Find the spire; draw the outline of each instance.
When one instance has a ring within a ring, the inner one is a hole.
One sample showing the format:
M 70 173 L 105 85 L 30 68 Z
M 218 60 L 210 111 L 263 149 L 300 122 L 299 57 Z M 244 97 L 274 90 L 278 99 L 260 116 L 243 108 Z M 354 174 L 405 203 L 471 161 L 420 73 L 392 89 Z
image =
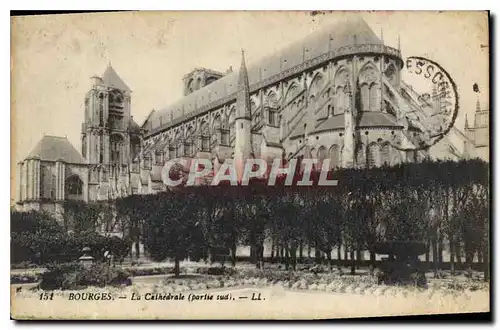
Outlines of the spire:
M 402 50 L 401 49 L 400 40 L 400 36 L 398 33 L 398 51 Z
M 117 73 L 111 65 L 111 62 L 109 62 L 108 66 L 105 71 L 101 78 L 105 85 L 125 91 L 131 91 L 130 89 L 118 75 Z
M 239 89 L 244 88 L 248 85 L 248 77 L 246 65 L 245 60 L 244 50 L 242 48 L 241 53 L 242 51 L 241 59 L 241 63 L 240 67 L 238 85 Z
M 465 129 L 467 130 L 469 127 L 467 114 L 466 113 L 465 120 Z
M 250 92 L 248 76 L 245 60 L 244 51 L 242 48 L 242 57 L 241 64 L 239 72 L 238 82 L 237 109 L 237 118 L 244 118 L 251 119 L 250 106 Z
M 381 34 L 380 32 L 381 38 L 382 44 L 384 42 L 383 29 L 382 27 L 381 30 Z
M 478 98 L 476 101 L 476 111 L 479 112 L 480 110 L 480 103 Z

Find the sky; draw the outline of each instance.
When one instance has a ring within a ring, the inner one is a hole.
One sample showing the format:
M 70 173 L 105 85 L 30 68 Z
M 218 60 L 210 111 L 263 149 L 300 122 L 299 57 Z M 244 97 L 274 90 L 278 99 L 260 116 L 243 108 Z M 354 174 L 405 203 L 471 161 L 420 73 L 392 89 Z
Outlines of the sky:
M 132 91 L 131 110 L 135 120 L 140 126 L 152 109 L 160 109 L 182 97 L 183 90 L 182 77 L 197 66 L 224 72 L 231 66 L 237 69 L 240 63 L 241 49 L 245 49 L 247 65 L 275 52 L 315 31 L 353 13 L 345 12 L 330 12 L 318 15 L 297 11 L 265 12 L 229 12 L 132 12 L 31 16 L 12 18 L 11 61 L 11 159 L 13 164 L 25 158 L 44 135 L 66 136 L 77 150 L 81 150 L 80 131 L 84 116 L 84 96 L 91 86 L 90 77 L 103 74 L 109 62 Z M 488 17 L 486 12 L 357 12 L 380 38 L 382 29 L 385 44 L 397 48 L 399 38 L 403 57 L 421 56 L 439 63 L 450 75 L 457 85 L 460 99 L 460 109 L 455 126 L 463 130 L 466 113 L 472 124 L 477 98 L 486 109 L 489 96 L 489 64 Z M 480 93 L 474 93 L 472 85 L 478 83 Z

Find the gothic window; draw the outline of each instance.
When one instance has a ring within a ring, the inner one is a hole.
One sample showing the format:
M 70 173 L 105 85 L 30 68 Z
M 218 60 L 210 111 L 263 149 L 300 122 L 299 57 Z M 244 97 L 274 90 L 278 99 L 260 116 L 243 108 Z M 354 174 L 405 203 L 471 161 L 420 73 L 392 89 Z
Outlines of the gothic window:
M 343 68 L 336 73 L 334 80 L 335 92 L 335 100 L 336 98 L 335 108 L 338 109 L 339 113 L 342 113 L 347 105 L 346 100 L 346 96 L 347 96 L 344 89 L 347 84 L 349 81 L 349 75 L 347 71 Z
M 155 164 L 158 165 L 163 165 L 163 154 L 161 150 L 156 150 L 155 153 Z
M 56 175 L 52 174 L 51 177 L 50 193 L 50 197 L 51 199 L 55 199 L 56 197 L 56 188 L 57 190 L 56 183 Z
M 72 175 L 66 179 L 65 186 L 65 192 L 68 199 L 79 199 L 83 192 L 83 183 L 81 179 L 76 175 Z
M 370 109 L 370 89 L 367 83 L 365 83 L 360 87 L 361 101 L 361 110 L 364 111 L 369 111 Z
M 340 153 L 340 149 L 338 145 L 333 145 L 330 149 L 330 166 L 333 168 L 337 168 L 341 166 Z
M 277 126 L 277 113 L 276 111 L 272 109 L 268 109 L 268 119 L 269 125 L 273 126 Z
M 188 157 L 190 157 L 194 156 L 194 154 L 193 143 L 191 139 L 187 139 L 184 144 L 184 155 Z
M 371 111 L 376 111 L 380 109 L 381 103 L 380 94 L 381 96 L 379 85 L 375 83 L 370 84 L 369 93 L 369 107 Z
M 171 146 L 170 148 L 169 146 L 169 159 L 174 159 L 176 156 L 176 151 L 175 147 Z
M 194 91 L 193 80 L 194 79 L 190 79 L 187 86 L 187 94 L 189 94 L 193 92 Z
M 151 169 L 151 157 L 149 153 L 148 153 L 144 155 L 144 168 L 147 169 Z
M 121 135 L 117 134 L 113 134 L 110 138 L 110 153 L 111 163 L 114 164 L 121 164 L 123 160 L 122 159 L 123 139 Z
M 357 146 L 356 157 L 356 163 L 359 168 L 363 168 L 366 167 L 366 163 L 365 146 L 361 143 Z
M 104 144 L 103 137 L 101 134 L 99 137 L 100 150 L 99 155 L 99 163 L 101 163 L 101 165 L 104 161 Z
M 373 143 L 368 146 L 368 153 L 367 157 L 368 167 L 370 168 L 374 167 L 378 167 L 380 163 L 380 149 L 378 145 L 374 143 Z
M 221 129 L 220 133 L 221 139 L 220 144 L 225 146 L 229 146 L 230 143 L 229 138 L 229 131 L 222 129 Z
M 390 81 L 393 81 L 394 76 L 396 71 L 394 65 L 392 64 L 390 64 L 386 69 L 384 73 L 386 76 Z
M 200 149 L 205 152 L 206 152 L 210 151 L 210 138 L 208 124 L 204 121 L 203 121 L 200 126 L 200 140 L 201 138 Z
M 383 145 L 381 149 L 381 164 L 385 166 L 385 165 L 389 165 L 391 164 L 390 153 L 390 145 L 387 143 Z

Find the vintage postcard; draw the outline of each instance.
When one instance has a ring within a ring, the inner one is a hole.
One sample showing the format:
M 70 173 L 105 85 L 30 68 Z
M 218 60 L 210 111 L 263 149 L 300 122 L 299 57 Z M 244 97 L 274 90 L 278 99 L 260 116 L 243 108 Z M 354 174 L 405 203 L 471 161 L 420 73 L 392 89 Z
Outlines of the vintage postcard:
M 11 198 L 11 318 L 18 320 L 67 319 L 153 319 L 176 320 L 207 319 L 328 319 L 415 315 L 490 312 L 490 193 L 489 12 L 403 11 L 338 12 L 334 11 L 174 12 L 160 11 L 11 16 L 12 129 Z

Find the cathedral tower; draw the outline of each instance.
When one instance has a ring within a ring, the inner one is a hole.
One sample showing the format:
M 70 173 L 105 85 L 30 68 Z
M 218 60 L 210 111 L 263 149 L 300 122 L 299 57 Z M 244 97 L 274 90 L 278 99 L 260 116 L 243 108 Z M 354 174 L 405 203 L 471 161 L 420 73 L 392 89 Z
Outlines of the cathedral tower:
M 92 87 L 85 97 L 85 118 L 82 128 L 82 154 L 88 164 L 115 165 L 124 165 L 130 163 L 130 143 L 129 128 L 131 119 L 130 116 L 130 90 L 112 67 L 109 64 L 102 77 L 92 76 Z

